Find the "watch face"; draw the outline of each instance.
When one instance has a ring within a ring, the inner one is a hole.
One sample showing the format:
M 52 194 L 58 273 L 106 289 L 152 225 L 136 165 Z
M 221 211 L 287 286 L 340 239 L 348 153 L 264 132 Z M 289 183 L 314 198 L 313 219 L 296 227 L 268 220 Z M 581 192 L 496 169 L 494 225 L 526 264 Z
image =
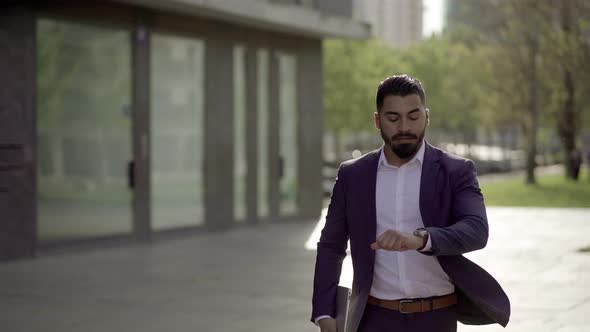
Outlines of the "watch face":
M 423 229 L 419 229 L 414 232 L 414 235 L 421 237 L 426 237 L 427 235 L 427 231 Z
M 422 228 L 414 231 L 414 235 L 418 237 L 422 238 L 423 244 L 421 248 L 417 249 L 418 250 L 422 250 L 427 245 L 428 239 L 428 233 L 426 229 Z

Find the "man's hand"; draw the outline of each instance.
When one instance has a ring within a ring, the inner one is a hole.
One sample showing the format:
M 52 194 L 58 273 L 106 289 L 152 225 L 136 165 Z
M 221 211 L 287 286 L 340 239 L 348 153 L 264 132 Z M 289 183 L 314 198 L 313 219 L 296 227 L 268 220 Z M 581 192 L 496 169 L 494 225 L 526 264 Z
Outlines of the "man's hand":
M 344 332 L 342 331 L 337 331 L 337 328 L 336 319 L 332 318 L 322 318 L 318 323 L 321 332 Z
M 401 251 L 416 250 L 423 247 L 424 243 L 424 239 L 420 237 L 416 236 L 412 234 L 406 234 L 393 230 L 388 230 L 377 238 L 376 242 L 372 243 L 370 247 L 374 250 L 380 249 L 392 251 Z

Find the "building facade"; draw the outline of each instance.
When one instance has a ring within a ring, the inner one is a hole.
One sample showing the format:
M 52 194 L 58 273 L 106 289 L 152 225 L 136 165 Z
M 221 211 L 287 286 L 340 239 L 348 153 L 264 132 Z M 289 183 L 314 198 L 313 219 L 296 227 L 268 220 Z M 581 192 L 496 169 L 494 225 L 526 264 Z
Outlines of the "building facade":
M 353 0 L 353 16 L 357 19 L 369 23 L 372 27 L 373 37 L 380 39 L 394 47 L 404 47 L 412 43 L 423 39 L 423 12 L 424 10 L 422 0 Z
M 322 39 L 326 37 L 347 38 L 368 38 L 369 26 L 327 10 L 338 1 L 218 0 L 123 0 L 119 1 L 21 1 L 5 4 L 0 12 L 0 71 L 3 75 L 0 92 L 0 260 L 34 257 L 40 249 L 67 244 L 116 239 L 148 241 L 160 233 L 226 229 L 239 225 L 318 217 L 322 209 L 321 144 L 323 131 L 322 82 Z

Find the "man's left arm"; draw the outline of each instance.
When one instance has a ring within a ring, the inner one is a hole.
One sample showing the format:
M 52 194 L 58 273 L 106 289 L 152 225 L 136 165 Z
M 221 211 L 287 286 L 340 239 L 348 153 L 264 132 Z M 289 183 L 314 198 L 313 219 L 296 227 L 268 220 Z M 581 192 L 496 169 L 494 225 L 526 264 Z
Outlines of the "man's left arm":
M 464 166 L 451 178 L 451 182 L 453 193 L 453 198 L 451 210 L 452 225 L 445 227 L 427 227 L 428 234 L 431 247 L 429 252 L 423 252 L 424 254 L 441 256 L 450 255 L 458 255 L 484 248 L 487 243 L 489 232 L 484 200 L 476 176 L 476 171 L 474 163 L 470 160 L 467 160 Z

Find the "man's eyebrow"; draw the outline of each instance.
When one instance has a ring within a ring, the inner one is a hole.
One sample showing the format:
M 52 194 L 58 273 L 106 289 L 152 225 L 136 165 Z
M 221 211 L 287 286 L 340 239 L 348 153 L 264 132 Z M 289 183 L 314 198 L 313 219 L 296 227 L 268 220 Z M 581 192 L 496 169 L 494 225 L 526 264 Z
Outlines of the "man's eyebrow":
M 402 115 L 398 112 L 390 111 L 386 111 L 385 114 L 388 115 L 395 115 L 399 116 Z M 421 111 L 420 107 L 412 110 L 407 113 L 408 115 L 413 113 Z

